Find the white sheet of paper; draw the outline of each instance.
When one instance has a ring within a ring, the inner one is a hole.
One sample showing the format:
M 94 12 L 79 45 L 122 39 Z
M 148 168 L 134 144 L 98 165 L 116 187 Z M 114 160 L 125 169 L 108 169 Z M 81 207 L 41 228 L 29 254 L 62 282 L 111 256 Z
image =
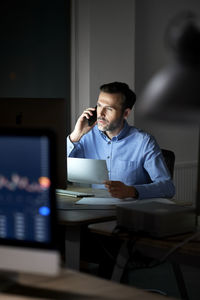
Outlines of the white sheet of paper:
M 114 205 L 124 203 L 128 203 L 133 202 L 133 200 L 129 200 L 128 202 L 128 200 L 124 201 L 117 198 L 100 198 L 94 197 L 90 197 L 87 199 L 88 198 L 83 198 L 77 201 L 76 204 L 83 204 L 100 205 Z
M 94 183 L 99 184 L 103 184 L 104 181 L 109 179 L 108 174 L 107 166 L 105 160 L 88 159 L 82 158 L 74 158 L 68 157 L 67 160 L 67 175 L 68 181 L 72 182 L 87 183 L 91 184 Z
M 158 202 L 170 204 L 174 204 L 174 201 L 171 200 L 166 198 L 152 198 L 141 200 L 136 200 L 128 198 L 124 200 L 118 199 L 120 198 L 114 198 L 110 197 L 106 198 L 102 197 L 103 198 L 93 197 L 85 197 L 87 198 L 83 198 L 77 201 L 76 204 L 85 204 L 90 205 L 88 204 L 95 205 L 112 205 L 132 203 L 145 203 L 155 201 L 153 202 Z

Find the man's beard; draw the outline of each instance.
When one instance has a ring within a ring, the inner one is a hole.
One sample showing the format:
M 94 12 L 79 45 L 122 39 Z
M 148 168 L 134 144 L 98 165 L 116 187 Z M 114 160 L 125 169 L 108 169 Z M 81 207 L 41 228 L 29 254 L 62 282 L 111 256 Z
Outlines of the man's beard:
M 101 123 L 99 124 L 98 122 L 98 128 L 99 130 L 104 132 L 107 131 L 111 132 L 114 131 L 120 127 L 123 120 L 123 115 L 121 115 L 121 117 L 114 121 L 109 123 L 106 119 L 102 118 L 98 118 L 98 120 L 102 120 L 108 123 L 104 125 L 101 125 Z

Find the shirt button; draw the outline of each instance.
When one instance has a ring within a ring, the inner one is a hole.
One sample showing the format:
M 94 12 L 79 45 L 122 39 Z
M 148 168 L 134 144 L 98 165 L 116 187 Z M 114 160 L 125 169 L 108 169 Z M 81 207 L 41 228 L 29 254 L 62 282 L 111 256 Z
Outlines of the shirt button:
M 108 144 L 109 145 L 112 143 L 109 141 Z
M 107 156 L 107 159 L 111 158 L 109 157 L 111 156 Z

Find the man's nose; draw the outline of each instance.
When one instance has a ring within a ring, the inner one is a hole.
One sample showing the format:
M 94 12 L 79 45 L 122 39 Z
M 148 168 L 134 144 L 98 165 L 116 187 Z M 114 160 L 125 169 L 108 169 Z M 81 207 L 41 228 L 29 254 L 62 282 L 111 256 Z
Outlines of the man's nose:
M 99 115 L 101 116 L 105 116 L 105 109 L 104 108 L 100 108 L 99 111 Z

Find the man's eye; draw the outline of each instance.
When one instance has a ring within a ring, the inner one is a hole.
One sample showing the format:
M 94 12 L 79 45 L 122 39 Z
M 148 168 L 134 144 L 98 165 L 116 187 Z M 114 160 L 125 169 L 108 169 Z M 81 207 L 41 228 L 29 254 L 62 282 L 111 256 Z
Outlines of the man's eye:
M 107 110 L 112 111 L 112 108 L 108 107 Z

